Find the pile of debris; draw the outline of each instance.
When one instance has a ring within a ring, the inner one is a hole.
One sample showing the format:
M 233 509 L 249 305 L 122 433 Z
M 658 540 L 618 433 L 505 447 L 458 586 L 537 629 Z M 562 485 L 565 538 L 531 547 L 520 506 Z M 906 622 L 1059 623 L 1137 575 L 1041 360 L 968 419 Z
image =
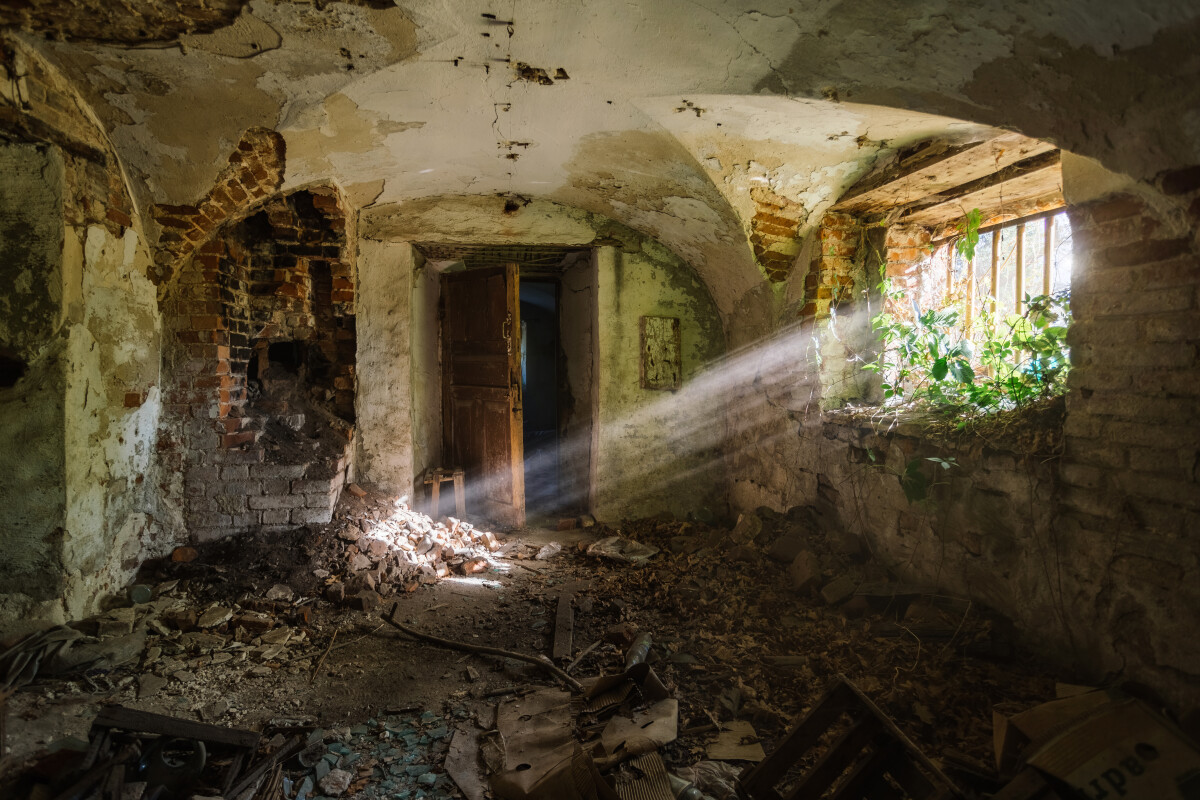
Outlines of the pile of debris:
M 390 515 L 380 518 L 340 519 L 335 534 L 342 544 L 336 545 L 327 566 L 315 570 L 314 574 L 325 581 L 324 595 L 332 602 L 344 602 L 367 612 L 378 606 L 380 599 L 398 591 L 413 592 L 423 583 L 431 583 L 454 574 L 473 575 L 489 568 L 489 555 L 500 549 L 502 542 L 492 532 L 479 530 L 471 523 L 450 517 L 438 522 L 400 502 Z M 352 485 L 351 492 L 357 496 L 356 487 Z
M 282 762 L 299 749 L 300 740 L 279 735 L 266 742 L 259 732 L 227 728 L 116 706 L 106 706 L 95 718 L 87 741 L 65 741 L 4 788 L 13 798 L 43 798 L 118 800 L 183 800 L 187 798 L 237 798 L 241 800 L 276 800 L 283 792 Z
M 293 800 L 313 800 L 320 797 L 356 796 L 365 799 L 404 800 L 429 796 L 444 796 L 452 790 L 451 779 L 439 768 L 446 758 L 452 729 L 449 723 L 469 717 L 465 708 L 458 707 L 453 715 L 443 716 L 430 711 L 415 713 L 395 712 L 346 728 L 334 730 L 314 729 L 307 737 L 304 750 L 299 754 L 284 787 L 283 797 Z
M 740 721 L 752 724 L 766 747 L 778 742 L 791 722 L 824 691 L 831 676 L 845 674 L 926 751 L 946 754 L 969 770 L 987 762 L 992 748 L 990 706 L 1004 701 L 1030 706 L 1054 692 L 1049 670 L 1027 655 L 1015 659 L 1010 624 L 976 604 L 897 581 L 857 540 L 806 507 L 783 514 L 764 509 L 743 516 L 732 529 L 666 517 L 624 522 L 619 529 L 597 526 L 600 542 L 580 548 L 580 555 L 604 556 L 563 561 L 557 586 L 546 580 L 528 590 L 533 599 L 552 609 L 570 583 L 588 587 L 575 593 L 573 607 L 587 612 L 573 620 L 574 636 L 589 647 L 582 668 L 607 673 L 620 669 L 620 652 L 639 631 L 653 633 L 649 659 L 667 686 L 677 687 L 683 728 Z M 663 749 L 667 763 L 683 767 L 707 756 L 705 744 L 693 737 L 684 737 Z M 613 552 L 638 554 L 622 561 Z

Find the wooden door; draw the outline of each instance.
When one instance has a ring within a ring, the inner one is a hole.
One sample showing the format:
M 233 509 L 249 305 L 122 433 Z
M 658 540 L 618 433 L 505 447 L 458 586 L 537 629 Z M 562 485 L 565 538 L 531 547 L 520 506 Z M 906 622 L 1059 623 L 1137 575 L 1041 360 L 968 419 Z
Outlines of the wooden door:
M 523 526 L 525 521 L 522 402 L 520 372 L 520 322 L 517 266 L 511 263 L 503 267 L 482 268 L 443 276 L 442 292 L 444 307 L 442 326 L 443 380 L 443 426 L 444 452 L 450 464 L 465 469 L 468 510 L 505 525 Z

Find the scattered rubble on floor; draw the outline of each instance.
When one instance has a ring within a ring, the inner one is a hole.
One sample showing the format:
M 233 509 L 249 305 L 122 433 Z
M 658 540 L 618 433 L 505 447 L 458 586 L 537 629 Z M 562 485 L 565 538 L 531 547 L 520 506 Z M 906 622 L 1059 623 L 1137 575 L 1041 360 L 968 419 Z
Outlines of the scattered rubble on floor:
M 128 601 L 93 619 L 29 636 L 0 650 L 0 696 L 17 690 L 21 722 L 63 702 L 153 705 L 189 725 L 253 729 L 260 747 L 240 768 L 268 764 L 238 800 L 409 799 L 464 796 L 566 800 L 562 770 L 596 789 L 593 797 L 649 797 L 691 786 L 706 797 L 730 798 L 744 769 L 770 761 L 791 726 L 811 709 L 838 674 L 878 708 L 879 715 L 959 786 L 982 797 L 1018 780 L 1033 790 L 996 796 L 1023 800 L 1057 781 L 1107 779 L 1053 760 L 1055 743 L 1084 714 L 1116 714 L 1163 749 L 1194 756 L 1185 738 L 1118 694 L 1072 689 L 1070 703 L 1040 705 L 1055 696 L 1056 684 L 1031 658 L 1014 650 L 1005 622 L 970 603 L 899 583 L 853 539 L 808 508 L 743 515 L 734 525 L 660 518 L 501 538 L 453 517 L 439 522 L 372 493 L 346 492 L 334 522 L 298 531 L 247 536 L 179 551 L 144 570 Z M 352 717 L 316 710 L 323 694 L 367 680 L 349 655 L 367 647 L 387 685 L 364 683 Z M 459 687 L 399 705 L 385 703 L 437 678 Z M 24 775 L 52 753 L 25 749 L 11 775 Z M 1118 761 L 1119 777 L 1132 799 L 1140 777 Z M 1177 778 L 1148 768 L 1144 754 L 1137 767 L 1160 782 Z M 0 795 L 24 799 L 8 784 L 0 783 Z M 120 800 L 150 800 L 130 789 Z M 295 741 L 297 751 L 271 762 Z

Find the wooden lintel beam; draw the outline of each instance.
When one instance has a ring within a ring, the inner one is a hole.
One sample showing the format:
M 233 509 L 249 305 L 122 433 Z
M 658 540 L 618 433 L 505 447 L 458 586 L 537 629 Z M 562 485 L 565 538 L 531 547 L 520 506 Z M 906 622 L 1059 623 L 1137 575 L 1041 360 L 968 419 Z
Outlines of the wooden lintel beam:
M 1059 198 L 1057 204 L 1061 205 L 1061 165 L 1057 162 L 1008 180 L 986 185 L 952 199 L 902 215 L 900 221 L 930 227 L 935 227 L 961 219 L 970 209 L 979 208 L 985 219 L 1007 213 L 1020 216 L 1053 207 L 1054 198 Z
M 925 157 L 918 154 L 905 161 L 898 162 L 861 180 L 847 191 L 832 208 L 836 211 L 859 213 L 882 213 L 898 206 L 905 206 L 920 202 L 925 198 L 987 176 L 1018 162 L 1055 149 L 1054 145 L 1013 133 L 1007 133 L 985 141 L 931 150 Z
M 900 221 L 905 221 L 927 209 L 981 192 L 989 188 L 1060 166 L 1061 160 L 1061 150 L 1052 150 L 1014 163 L 995 172 L 964 184 L 929 196 L 909 206 L 900 216 Z

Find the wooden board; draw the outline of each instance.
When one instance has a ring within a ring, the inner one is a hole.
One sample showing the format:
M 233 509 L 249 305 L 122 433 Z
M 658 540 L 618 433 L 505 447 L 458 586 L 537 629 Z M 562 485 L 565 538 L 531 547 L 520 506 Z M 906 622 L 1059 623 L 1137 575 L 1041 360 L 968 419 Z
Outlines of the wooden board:
M 1017 209 L 1044 206 L 1057 198 L 1061 205 L 1061 164 L 1056 161 L 1046 167 L 1019 175 L 1009 180 L 988 184 L 950 199 L 901 216 L 901 222 L 913 223 L 928 227 L 935 227 L 960 219 L 971 209 L 980 208 L 985 219 L 1003 213 L 1021 214 Z
M 523 420 L 519 366 L 520 330 L 517 265 L 486 268 L 443 276 L 442 360 L 443 364 L 443 437 L 445 458 L 465 472 L 466 490 L 485 516 L 496 522 L 517 527 L 524 526 L 524 473 L 522 431 Z
M 568 660 L 573 656 L 574 649 L 573 640 L 573 604 L 575 589 L 574 584 L 569 584 L 563 589 L 558 598 L 552 653 L 552 658 L 557 661 Z
M 1055 149 L 1054 145 L 1013 133 L 1008 133 L 980 143 L 950 148 L 936 152 L 925 158 L 917 158 L 906 164 L 896 164 L 868 176 L 849 189 L 831 210 L 857 213 L 881 213 L 896 207 L 919 203 L 925 198 L 950 190 L 992 174 L 1015 163 Z
M 201 740 L 208 743 L 227 745 L 255 750 L 260 740 L 260 734 L 256 732 L 233 729 L 117 706 L 104 706 L 93 721 L 93 728 L 113 728 L 134 732 Z

